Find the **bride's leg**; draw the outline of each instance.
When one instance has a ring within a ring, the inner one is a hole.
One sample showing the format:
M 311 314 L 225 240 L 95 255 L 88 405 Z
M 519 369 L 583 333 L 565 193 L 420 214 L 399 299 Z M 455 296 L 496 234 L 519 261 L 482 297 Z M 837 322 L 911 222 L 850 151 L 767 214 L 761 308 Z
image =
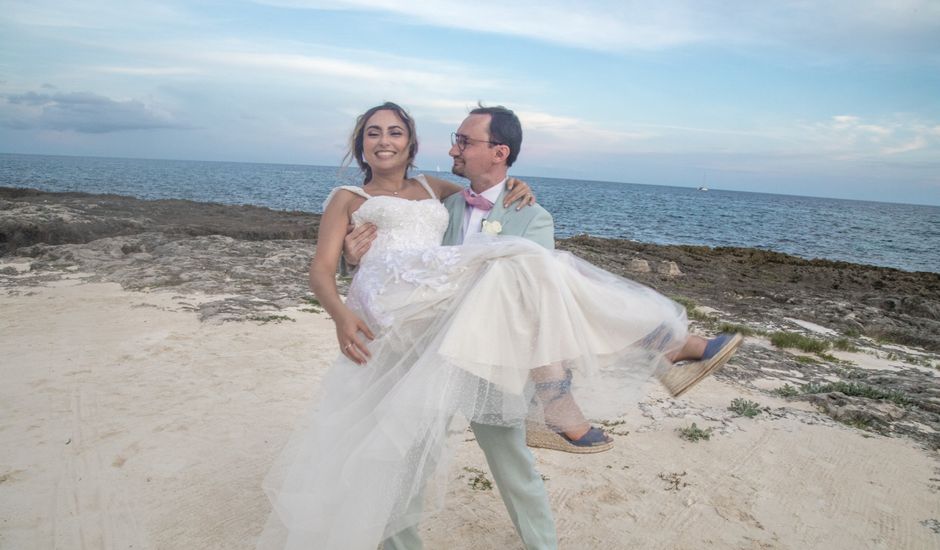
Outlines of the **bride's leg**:
M 680 361 L 699 359 L 703 357 L 708 341 L 698 336 L 690 334 L 682 348 L 675 352 L 666 356 L 669 361 L 674 363 Z
M 571 391 L 572 370 L 558 365 L 552 365 L 533 370 L 532 375 L 536 390 L 536 397 L 542 405 L 546 425 L 553 427 L 558 430 L 571 440 L 578 440 L 588 432 L 591 427 L 575 400 Z

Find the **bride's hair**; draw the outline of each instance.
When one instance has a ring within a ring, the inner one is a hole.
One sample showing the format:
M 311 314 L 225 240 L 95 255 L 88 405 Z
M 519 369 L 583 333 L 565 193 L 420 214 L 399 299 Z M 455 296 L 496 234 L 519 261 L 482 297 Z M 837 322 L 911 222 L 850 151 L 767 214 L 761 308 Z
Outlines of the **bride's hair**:
M 402 107 L 392 102 L 386 102 L 381 105 L 373 107 L 358 117 L 354 128 L 350 137 L 348 150 L 343 160 L 343 167 L 348 166 L 353 158 L 364 175 L 364 183 L 368 183 L 372 178 L 372 171 L 370 166 L 364 161 L 363 154 L 364 127 L 370 118 L 378 111 L 387 110 L 394 112 L 407 128 L 409 147 L 409 160 L 408 169 L 415 169 L 414 160 L 418 150 L 418 144 L 414 120 Z M 407 175 L 407 170 L 403 177 Z

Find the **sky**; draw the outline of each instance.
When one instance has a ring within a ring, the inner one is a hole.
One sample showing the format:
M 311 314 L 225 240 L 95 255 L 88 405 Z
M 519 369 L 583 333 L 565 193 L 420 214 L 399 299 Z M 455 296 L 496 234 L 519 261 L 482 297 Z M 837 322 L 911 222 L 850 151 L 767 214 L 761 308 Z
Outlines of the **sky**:
M 523 121 L 524 141 L 513 175 L 654 184 L 940 205 L 940 0 L 755 1 L 661 0 L 656 2 L 520 0 L 361 1 L 271 0 L 246 1 L 0 0 L 0 152 L 328 165 L 340 165 L 356 115 L 385 100 L 400 103 L 417 119 L 419 143 L 418 168 L 449 170 L 449 135 L 477 102 L 513 108 Z

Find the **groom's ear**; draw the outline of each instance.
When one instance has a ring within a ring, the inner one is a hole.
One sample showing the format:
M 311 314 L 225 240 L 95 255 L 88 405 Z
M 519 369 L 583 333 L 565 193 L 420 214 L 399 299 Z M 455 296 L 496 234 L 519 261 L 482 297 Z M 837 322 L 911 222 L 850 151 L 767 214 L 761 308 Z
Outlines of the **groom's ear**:
M 508 159 L 509 153 L 510 151 L 509 146 L 502 144 L 494 146 L 495 152 L 495 159 L 500 162 L 505 163 Z

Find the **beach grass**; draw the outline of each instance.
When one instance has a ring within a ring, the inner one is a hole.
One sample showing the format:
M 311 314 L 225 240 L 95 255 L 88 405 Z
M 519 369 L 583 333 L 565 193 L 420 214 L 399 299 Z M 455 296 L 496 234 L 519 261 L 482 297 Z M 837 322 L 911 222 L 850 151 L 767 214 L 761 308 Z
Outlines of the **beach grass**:
M 263 316 L 259 315 L 255 315 L 248 318 L 253 321 L 259 322 L 260 324 L 275 323 L 279 323 L 287 321 L 294 322 L 296 321 L 292 318 L 285 315 L 269 315 Z
M 721 333 L 729 333 L 731 334 L 738 333 L 744 336 L 766 335 L 766 332 L 761 330 L 752 328 L 745 325 L 733 323 L 722 322 L 717 326 L 717 331 Z
M 676 429 L 680 438 L 688 441 L 695 442 L 702 440 L 709 440 L 713 431 L 711 427 L 703 429 L 698 427 L 696 423 L 692 422 L 691 426 Z
M 797 349 L 810 353 L 823 353 L 829 349 L 829 343 L 825 341 L 806 336 L 796 333 L 780 331 L 770 335 L 771 342 L 775 347 Z
M 859 351 L 859 348 L 853 344 L 849 338 L 842 337 L 844 338 L 839 338 L 833 341 L 832 345 L 836 350 L 850 352 L 855 352 Z
M 697 304 L 690 298 L 678 296 L 674 296 L 670 298 L 681 305 L 685 308 L 689 319 L 704 322 L 714 322 L 714 317 L 697 309 Z
M 306 296 L 301 299 L 307 307 L 301 309 L 301 311 L 313 313 L 322 313 L 324 310 L 321 304 L 318 299 L 312 296 Z
M 913 402 L 902 392 L 894 390 L 887 391 L 869 385 L 852 382 L 847 382 L 839 381 L 825 384 L 810 383 L 800 387 L 803 394 L 814 394 L 836 392 L 840 392 L 847 396 L 854 396 L 867 398 L 869 399 L 888 400 L 899 406 L 907 406 Z
M 728 408 L 728 409 L 738 415 L 750 418 L 753 418 L 761 413 L 761 408 L 759 403 L 742 398 L 734 398 Z
M 782 386 L 771 390 L 771 393 L 785 398 L 794 397 L 800 395 L 800 391 L 795 387 L 789 384 L 785 384 Z

